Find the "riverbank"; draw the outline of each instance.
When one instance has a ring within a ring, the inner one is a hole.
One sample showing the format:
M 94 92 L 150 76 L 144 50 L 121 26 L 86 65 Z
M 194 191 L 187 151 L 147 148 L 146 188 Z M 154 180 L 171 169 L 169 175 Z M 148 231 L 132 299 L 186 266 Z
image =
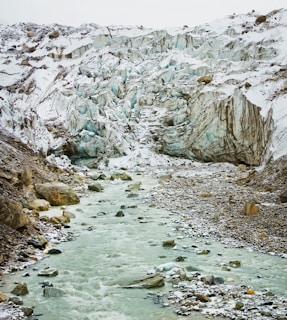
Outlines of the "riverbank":
M 179 166 L 171 166 L 167 168 L 154 168 L 153 176 L 158 178 L 160 184 L 145 197 L 152 206 L 165 209 L 171 212 L 170 218 L 171 222 L 171 235 L 175 230 L 178 238 L 196 239 L 205 239 L 207 242 L 216 239 L 220 241 L 229 247 L 242 247 L 284 257 L 286 253 L 278 238 L 273 233 L 273 224 L 268 224 L 268 218 L 272 214 L 283 219 L 279 224 L 283 229 L 275 231 L 282 235 L 282 240 L 284 244 L 284 214 L 286 207 L 278 202 L 279 191 L 265 193 L 254 188 L 254 194 L 251 190 L 249 177 L 254 172 L 247 169 L 226 164 L 201 164 L 189 162 Z M 210 317 L 220 316 L 233 319 L 241 315 L 241 319 L 246 319 L 252 315 L 254 319 L 267 319 L 274 316 L 275 311 L 277 319 L 285 319 L 286 311 L 286 299 L 274 296 L 268 291 L 257 293 L 248 290 L 253 290 L 245 285 L 237 286 L 227 284 L 215 285 L 210 277 L 206 283 L 206 275 L 197 272 L 193 277 L 192 282 L 187 285 L 181 282 L 175 285 L 169 296 L 164 299 L 175 311 L 179 315 L 187 315 L 195 311 L 205 312 Z M 244 203 L 252 199 L 260 209 L 260 214 L 251 216 L 243 214 Z M 15 319 L 24 319 L 15 314 L 16 309 L 12 308 Z M 269 235 L 269 242 L 266 236 L 255 236 L 263 232 Z M 244 307 L 238 303 L 238 311 L 235 307 L 236 302 L 243 303 Z M 217 303 L 212 305 L 210 300 L 215 300 L 216 296 Z M 202 301 L 194 299 L 200 294 Z M 263 307 L 257 312 L 259 303 Z M 266 228 L 262 231 L 262 226 L 265 222 Z M 266 218 L 266 208 L 270 210 Z M 149 174 L 146 170 L 142 175 Z M 275 214 L 280 208 L 280 214 Z M 234 295 L 237 299 L 235 303 Z M 253 308 L 254 312 L 249 311 Z M 270 208 L 275 210 L 271 212 Z
M 268 166 L 262 171 L 257 172 L 244 166 L 237 167 L 227 164 L 191 164 L 191 168 L 175 168 L 169 171 L 170 175 L 161 181 L 160 187 L 151 195 L 151 203 L 158 207 L 164 208 L 174 213 L 186 226 L 183 231 L 194 237 L 199 235 L 213 238 L 227 244 L 239 247 L 248 247 L 258 251 L 287 258 L 287 204 L 280 201 L 279 196 L 286 187 L 286 160 L 282 159 L 281 162 Z M 247 203 L 252 203 L 257 208 L 256 212 L 246 212 Z

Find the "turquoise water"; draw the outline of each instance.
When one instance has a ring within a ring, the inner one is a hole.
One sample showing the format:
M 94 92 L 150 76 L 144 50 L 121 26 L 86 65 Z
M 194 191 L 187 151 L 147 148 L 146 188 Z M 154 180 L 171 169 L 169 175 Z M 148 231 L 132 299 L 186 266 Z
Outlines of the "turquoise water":
M 45 279 L 37 276 L 38 271 L 30 267 L 24 271 L 4 279 L 9 284 L 4 288 L 8 293 L 15 281 L 27 282 L 30 293 L 23 298 L 25 305 L 35 306 L 35 315 L 43 314 L 33 319 L 50 320 L 59 319 L 63 320 L 78 319 L 84 320 L 107 319 L 111 320 L 186 319 L 175 315 L 170 307 L 162 307 L 146 297 L 151 290 L 141 289 L 125 289 L 121 286 L 133 280 L 146 277 L 148 271 L 161 264 L 172 262 L 179 256 L 185 256 L 186 260 L 178 264 L 185 267 L 190 266 L 199 269 L 202 274 L 210 274 L 223 277 L 226 282 L 251 285 L 256 290 L 268 288 L 277 294 L 286 295 L 287 290 L 286 279 L 287 266 L 286 259 L 239 249 L 229 248 L 217 242 L 208 242 L 204 239 L 184 238 L 176 229 L 176 225 L 173 221 L 176 217 L 167 211 L 150 207 L 145 198 L 148 191 L 156 184 L 156 180 L 146 176 L 134 175 L 132 181 L 100 182 L 106 187 L 102 193 L 87 192 L 81 199 L 81 203 L 67 208 L 76 214 L 76 218 L 71 220 L 71 228 L 64 231 L 79 234 L 76 241 L 62 243 L 56 246 L 63 251 L 61 255 L 49 255 L 35 266 L 40 270 L 46 267 L 56 268 L 60 271 L 57 277 L 46 279 L 53 283 L 54 287 L 64 290 L 65 295 L 61 297 L 43 297 L 43 289 L 39 283 Z M 127 185 L 141 181 L 144 188 L 138 192 L 139 197 L 128 199 Z M 232 260 L 241 260 L 241 267 L 228 271 L 222 266 Z M 163 248 L 162 241 L 174 238 L 177 244 L 175 248 Z M 60 215 L 63 209 L 57 207 L 49 210 L 49 215 Z M 172 286 L 167 283 L 162 289 L 154 289 L 154 292 L 167 292 Z M 210 250 L 209 255 L 197 255 L 196 250 Z M 191 319 L 207 319 L 203 315 L 196 313 Z M 124 218 L 115 216 L 120 209 L 124 211 Z M 21 277 L 29 271 L 30 277 Z M 121 209 L 122 204 L 129 208 Z

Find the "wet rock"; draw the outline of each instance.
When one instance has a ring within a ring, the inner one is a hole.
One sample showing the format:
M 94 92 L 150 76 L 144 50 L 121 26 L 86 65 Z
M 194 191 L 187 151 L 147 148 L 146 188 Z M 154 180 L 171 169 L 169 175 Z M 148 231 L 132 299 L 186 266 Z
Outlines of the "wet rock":
M 150 276 L 146 278 L 138 280 L 136 280 L 122 287 L 125 288 L 143 288 L 147 289 L 160 287 L 164 286 L 164 278 L 161 274 L 157 273 L 155 274 Z
M 202 250 L 200 250 L 196 251 L 196 254 L 199 255 L 206 255 L 210 253 L 210 250 L 206 249 Z
M 52 248 L 48 250 L 48 254 L 60 254 L 63 252 L 59 249 L 55 248 Z
M 125 215 L 123 211 L 121 210 L 117 212 L 115 216 L 118 217 L 124 217 Z
M 134 190 L 139 190 L 141 188 L 141 184 L 143 183 L 139 182 L 137 183 L 136 183 L 128 185 L 128 189 L 129 191 Z
M 34 311 L 32 307 L 22 306 L 24 307 L 21 307 L 22 312 L 23 312 L 26 317 L 30 317 L 33 313 Z
M 43 184 L 35 184 L 36 191 L 39 196 L 42 197 L 47 200 L 50 204 L 54 206 L 58 206 L 76 204 L 80 202 L 80 200 L 76 193 L 74 192 L 72 188 L 67 185 L 63 183 L 45 183 Z
M 61 289 L 60 289 L 52 287 L 45 287 L 43 290 L 43 296 L 48 297 L 59 297 L 64 295 L 66 293 Z
M 39 235 L 37 238 L 38 239 L 31 239 L 27 241 L 28 245 L 32 245 L 34 248 L 42 250 L 45 249 L 46 245 L 48 244 L 48 240 L 44 237 Z
M 57 276 L 59 272 L 58 271 L 56 268 L 46 268 L 48 269 L 41 270 L 38 274 L 38 276 L 53 277 Z
M 235 268 L 239 268 L 241 266 L 241 262 L 237 260 L 232 260 L 234 261 L 230 261 L 229 264 L 231 267 Z
M 18 296 L 23 295 L 25 295 L 29 293 L 27 284 L 25 283 L 18 283 L 11 292 L 13 294 Z
M 23 305 L 23 301 L 20 297 L 16 296 L 11 296 L 10 298 L 9 296 L 9 301 L 13 302 L 15 305 Z
M 89 185 L 88 186 L 88 190 L 97 192 L 101 192 L 104 188 L 100 183 L 94 183 Z
M 64 210 L 62 214 L 63 216 L 68 218 L 71 219 L 76 217 L 76 216 L 73 212 L 66 210 Z
M 43 288 L 48 287 L 53 287 L 53 284 L 49 281 L 45 280 L 47 281 L 40 282 L 39 285 L 40 283 Z
M 168 240 L 163 241 L 162 246 L 165 247 L 174 247 L 176 244 L 174 240 L 172 239 Z
M 242 310 L 244 307 L 244 303 L 240 301 L 237 301 L 235 305 L 235 309 L 238 310 Z
M 137 198 L 138 196 L 138 194 L 136 193 L 131 193 L 129 194 L 128 194 L 127 198 Z

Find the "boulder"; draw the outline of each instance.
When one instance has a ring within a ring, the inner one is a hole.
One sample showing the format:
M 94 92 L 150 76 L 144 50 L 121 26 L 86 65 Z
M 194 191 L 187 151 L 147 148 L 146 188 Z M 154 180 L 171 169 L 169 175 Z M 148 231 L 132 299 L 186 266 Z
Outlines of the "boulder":
M 0 195 L 0 222 L 5 224 L 15 229 L 25 226 L 29 223 L 29 220 L 27 215 L 23 213 L 23 209 L 22 205 L 15 201 L 11 199 L 6 198 Z
M 99 183 L 94 183 L 90 185 L 88 185 L 88 190 L 93 191 L 99 192 L 103 190 L 105 188 Z
M 55 30 L 49 34 L 49 38 L 52 39 L 58 38 L 59 36 L 59 31 Z
M 36 184 L 35 186 L 37 194 L 41 197 L 47 200 L 52 206 L 56 206 L 67 205 L 76 204 L 80 202 L 80 200 L 76 193 L 74 192 L 72 188 L 67 185 L 63 183 L 45 183 L 43 184 Z
M 148 289 L 152 288 L 156 288 L 164 286 L 164 278 L 160 273 L 156 273 L 146 278 L 138 280 L 136 280 L 122 287 L 127 288 L 144 288 Z
M 49 268 L 39 271 L 38 276 L 53 277 L 57 276 L 58 274 L 58 270 L 55 268 Z
M 29 290 L 28 292 L 28 287 L 26 283 L 18 283 L 11 292 L 13 294 L 18 296 L 23 295 L 24 295 L 28 294 Z
M 48 211 L 50 206 L 50 203 L 44 199 L 36 199 L 28 203 L 29 208 L 32 209 L 39 211 Z
M 210 76 L 203 76 L 199 78 L 198 77 L 197 82 L 207 84 L 209 83 L 214 79 Z

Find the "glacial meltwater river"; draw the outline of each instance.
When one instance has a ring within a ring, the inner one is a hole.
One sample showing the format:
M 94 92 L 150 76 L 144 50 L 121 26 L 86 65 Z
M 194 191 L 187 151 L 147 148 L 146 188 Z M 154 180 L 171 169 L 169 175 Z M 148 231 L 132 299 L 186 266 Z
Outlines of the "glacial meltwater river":
M 160 320 L 187 319 L 174 314 L 172 307 L 164 307 L 153 303 L 152 299 L 147 297 L 149 291 L 165 293 L 172 287 L 168 282 L 164 287 L 157 289 L 125 289 L 120 286 L 133 280 L 146 277 L 148 271 L 159 265 L 174 261 L 179 256 L 185 256 L 186 260 L 178 263 L 184 267 L 190 266 L 198 268 L 202 274 L 210 274 L 228 279 L 234 283 L 251 285 L 255 290 L 267 288 L 280 295 L 286 295 L 287 289 L 286 279 L 287 269 L 286 259 L 236 248 L 229 248 L 220 243 L 211 241 L 206 244 L 206 239 L 183 237 L 176 230 L 173 220 L 178 218 L 169 212 L 151 207 L 145 199 L 148 191 L 156 185 L 157 180 L 148 176 L 133 174 L 133 181 L 101 181 L 105 188 L 101 193 L 89 192 L 81 198 L 81 203 L 66 208 L 76 214 L 76 218 L 71 220 L 71 228 L 63 231 L 79 234 L 76 240 L 61 243 L 56 246 L 63 252 L 59 255 L 49 255 L 38 263 L 14 275 L 2 279 L 8 284 L 4 289 L 8 292 L 14 286 L 14 282 L 27 282 L 30 293 L 23 297 L 24 305 L 35 306 L 33 319 L 46 320 L 94 320 L 98 319 L 119 320 L 144 320 L 151 319 Z M 39 283 L 45 280 L 51 281 L 55 288 L 63 289 L 66 295 L 59 297 L 43 297 L 43 289 Z M 59 269 L 59 275 L 52 278 L 39 277 L 35 266 L 39 270 L 49 267 Z M 232 260 L 241 260 L 241 267 L 226 271 L 221 265 Z M 141 181 L 143 190 L 127 192 L 127 186 Z M 161 242 L 173 238 L 177 244 L 175 248 L 164 248 Z M 197 255 L 194 249 L 195 245 L 200 249 L 210 249 L 209 255 Z M 62 208 L 54 207 L 47 213 L 51 215 L 62 215 Z M 123 217 L 115 217 L 116 213 L 120 210 L 122 205 L 126 206 Z M 204 315 L 195 312 L 191 319 L 206 319 Z M 138 197 L 127 197 L 131 193 L 138 193 Z M 23 273 L 29 273 L 29 277 L 23 277 Z

